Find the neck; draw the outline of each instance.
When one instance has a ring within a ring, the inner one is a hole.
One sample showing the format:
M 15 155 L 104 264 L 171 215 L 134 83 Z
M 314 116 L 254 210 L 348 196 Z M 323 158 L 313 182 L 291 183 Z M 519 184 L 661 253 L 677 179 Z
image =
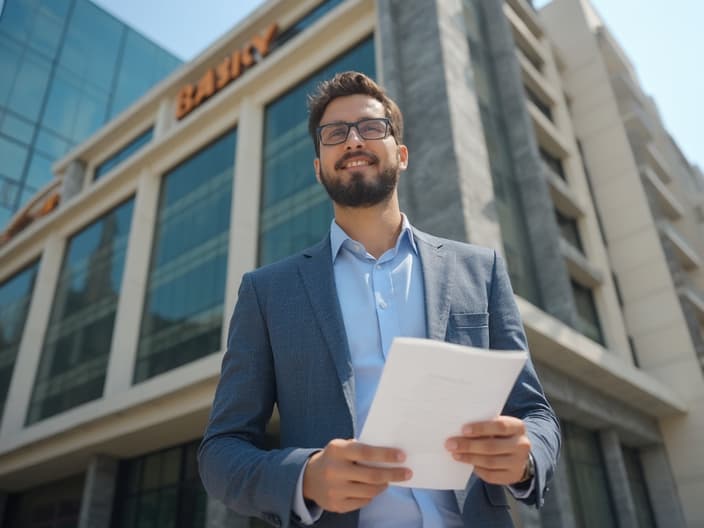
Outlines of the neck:
M 334 204 L 335 219 L 337 224 L 353 239 L 363 244 L 366 250 L 377 259 L 386 251 L 395 245 L 401 229 L 402 219 L 396 191 L 389 200 L 389 201 L 369 207 L 346 207 Z

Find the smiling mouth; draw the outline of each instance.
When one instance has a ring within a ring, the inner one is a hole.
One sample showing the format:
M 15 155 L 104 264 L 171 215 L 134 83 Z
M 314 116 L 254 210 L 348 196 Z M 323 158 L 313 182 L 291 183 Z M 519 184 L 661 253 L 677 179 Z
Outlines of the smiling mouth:
M 378 161 L 376 159 L 369 156 L 361 156 L 357 155 L 355 156 L 343 157 L 336 165 L 336 169 L 351 169 L 363 167 L 370 166 L 376 163 Z

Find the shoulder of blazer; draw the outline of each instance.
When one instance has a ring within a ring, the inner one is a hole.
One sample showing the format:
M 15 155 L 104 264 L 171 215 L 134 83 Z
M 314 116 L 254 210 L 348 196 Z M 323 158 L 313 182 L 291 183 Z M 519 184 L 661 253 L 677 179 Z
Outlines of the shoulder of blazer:
M 429 245 L 437 250 L 442 248 L 451 252 L 455 252 L 459 256 L 473 256 L 488 260 L 493 263 L 495 251 L 494 249 L 469 243 L 438 237 L 421 231 L 413 227 L 414 238 L 417 242 Z

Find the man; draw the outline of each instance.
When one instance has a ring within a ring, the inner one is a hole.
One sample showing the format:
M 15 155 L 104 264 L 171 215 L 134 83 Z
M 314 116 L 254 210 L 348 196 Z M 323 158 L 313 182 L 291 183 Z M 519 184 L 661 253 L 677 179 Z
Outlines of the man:
M 543 393 L 530 361 L 525 365 L 500 417 L 487 422 L 457 425 L 459 434 L 440 446 L 458 461 L 476 466 L 466 488 L 457 492 L 403 488 L 389 485 L 410 478 L 410 469 L 403 467 L 404 453 L 394 448 L 364 445 L 356 440 L 366 419 L 391 341 L 397 336 L 423 337 L 494 349 L 527 349 L 526 340 L 503 261 L 493 250 L 436 238 L 413 229 L 399 209 L 397 186 L 399 175 L 408 166 L 408 149 L 402 144 L 403 124 L 399 108 L 371 79 L 357 72 L 344 72 L 321 84 L 309 103 L 309 129 L 316 148 L 315 174 L 333 201 L 335 218 L 329 235 L 317 245 L 296 255 L 244 275 L 230 327 L 227 349 L 209 423 L 199 451 L 200 472 L 207 491 L 239 513 L 261 517 L 275 525 L 441 527 L 512 527 L 504 486 L 518 499 L 540 506 L 557 459 L 560 441 L 558 422 Z M 265 427 L 276 403 L 280 418 L 280 449 L 264 450 Z M 397 467 L 370 467 L 373 462 L 393 462 Z

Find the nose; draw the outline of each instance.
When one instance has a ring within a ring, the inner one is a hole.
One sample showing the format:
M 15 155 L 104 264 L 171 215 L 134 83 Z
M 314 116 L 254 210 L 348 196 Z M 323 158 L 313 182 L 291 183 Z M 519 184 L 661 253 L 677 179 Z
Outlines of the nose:
M 351 126 L 346 141 L 346 149 L 350 150 L 356 148 L 360 148 L 364 145 L 364 140 L 358 130 L 356 126 Z

